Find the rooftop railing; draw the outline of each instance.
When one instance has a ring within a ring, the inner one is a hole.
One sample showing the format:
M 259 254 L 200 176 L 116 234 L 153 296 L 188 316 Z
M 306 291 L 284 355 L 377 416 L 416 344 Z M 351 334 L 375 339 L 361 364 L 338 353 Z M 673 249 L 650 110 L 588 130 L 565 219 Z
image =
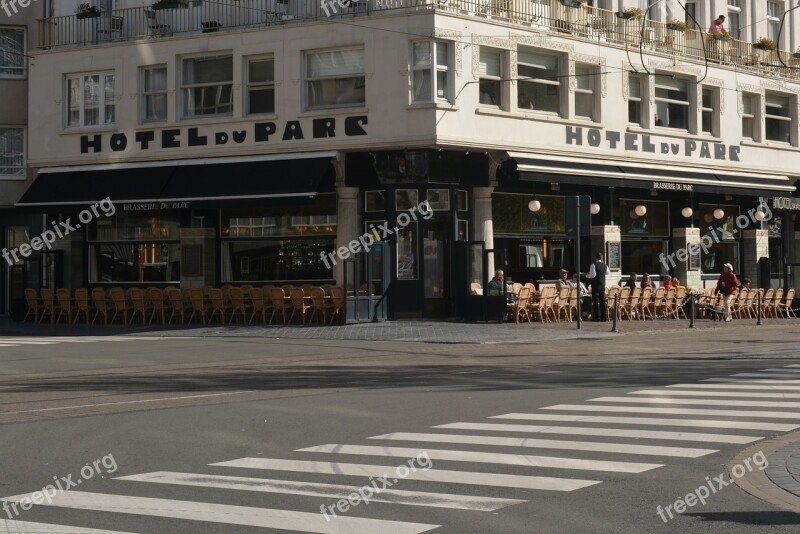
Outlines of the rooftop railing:
M 687 29 L 669 23 L 647 20 L 622 13 L 587 6 L 575 0 L 324 0 L 190 0 L 181 2 L 159 2 L 151 6 L 39 19 L 39 48 L 46 49 L 163 38 L 182 35 L 221 32 L 238 29 L 275 26 L 327 19 L 346 19 L 393 12 L 431 10 L 456 13 L 574 39 L 596 41 L 662 55 L 678 56 L 733 66 L 756 73 L 800 78 L 800 61 L 792 52 L 760 49 L 752 43 L 735 39 L 721 40 L 696 29 Z

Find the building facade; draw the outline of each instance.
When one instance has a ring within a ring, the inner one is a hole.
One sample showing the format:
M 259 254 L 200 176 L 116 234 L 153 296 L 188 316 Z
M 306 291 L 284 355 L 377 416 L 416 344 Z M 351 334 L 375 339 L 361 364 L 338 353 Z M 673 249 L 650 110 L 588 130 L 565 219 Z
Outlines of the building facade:
M 27 163 L 29 136 L 28 122 L 29 58 L 36 50 L 36 19 L 45 15 L 43 8 L 32 5 L 25 8 L 9 5 L 0 11 L 0 250 L 14 248 L 27 241 L 29 236 L 40 231 L 41 218 L 15 211 L 14 205 L 30 185 L 32 176 Z M 29 262 L 0 262 L 0 316 L 7 314 L 12 297 L 18 301 L 23 298 L 23 288 L 40 284 L 42 267 L 39 257 Z
M 560 268 L 586 271 L 590 254 L 601 250 L 608 258 L 614 284 L 632 271 L 674 275 L 695 288 L 714 281 L 727 261 L 758 285 L 783 285 L 786 268 L 797 257 L 794 215 L 798 202 L 793 183 L 800 158 L 800 61 L 791 53 L 800 42 L 800 10 L 788 12 L 783 31 L 772 30 L 789 3 L 748 0 L 689 2 L 685 11 L 672 2 L 575 2 L 571 0 L 380 1 L 329 3 L 264 0 L 103 3 L 85 14 L 65 2 L 38 26 L 38 48 L 30 68 L 29 166 L 37 179 L 17 203 L 17 209 L 44 217 L 45 227 L 64 231 L 46 253 L 55 255 L 54 284 L 70 286 L 352 282 L 351 243 L 367 234 L 388 244 L 380 256 L 357 260 L 366 271 L 378 264 L 387 267 L 366 292 L 386 292 L 392 317 L 458 315 L 454 299 L 472 282 L 485 284 L 497 266 L 519 281 L 553 278 Z M 582 240 L 580 264 L 576 263 L 571 200 L 578 195 L 591 197 L 590 238 Z M 706 33 L 711 20 L 722 13 L 737 14 L 736 30 L 717 36 Z M 777 47 L 755 45 L 761 36 L 773 36 Z

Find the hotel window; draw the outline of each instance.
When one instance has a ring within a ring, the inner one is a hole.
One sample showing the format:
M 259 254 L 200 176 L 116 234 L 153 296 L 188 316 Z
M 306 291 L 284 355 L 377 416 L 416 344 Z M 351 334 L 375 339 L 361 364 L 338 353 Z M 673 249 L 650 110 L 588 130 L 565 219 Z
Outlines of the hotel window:
M 561 114 L 559 66 L 560 56 L 530 52 L 519 50 L 517 59 L 518 89 L 518 108 L 529 109 L 557 114 Z
M 765 136 L 768 141 L 775 141 L 789 143 L 791 142 L 792 119 L 790 109 L 790 98 L 786 96 L 773 95 L 767 94 L 766 99 L 765 128 Z
M 0 27 L 0 77 L 23 77 L 25 74 L 26 62 L 25 51 L 25 30 L 21 28 Z
M 596 91 L 596 87 L 598 76 L 598 72 L 596 68 L 588 65 L 577 65 L 575 69 L 576 82 L 575 95 L 575 106 L 574 113 L 577 118 L 596 120 L 595 113 Z
M 115 123 L 115 76 L 111 74 L 91 74 L 72 77 L 67 77 L 66 114 L 66 127 L 86 127 L 107 125 Z
M 629 78 L 628 105 L 628 122 L 636 125 L 643 126 L 643 102 L 642 98 L 643 82 L 643 78 L 638 76 L 631 75 Z
M 692 1 L 693 2 L 685 2 L 685 14 L 684 19 L 686 24 L 691 28 L 695 28 L 694 21 L 697 17 L 697 7 L 696 3 Z
M 213 115 L 231 115 L 233 107 L 233 61 L 231 55 L 189 58 L 183 60 L 182 96 L 183 100 L 183 118 L 190 118 Z
M 450 101 L 451 75 L 450 44 L 445 42 L 425 40 L 412 42 L 413 81 L 413 102 Z
M 757 124 L 758 96 L 751 94 L 742 94 L 742 137 L 753 140 L 758 140 L 759 136 L 757 135 L 758 131 L 756 127 Z
M 502 74 L 503 52 L 481 46 L 479 56 L 479 104 L 493 106 L 499 108 L 503 108 L 502 82 Z
M 341 107 L 360 107 L 365 105 L 365 53 L 363 47 L 315 51 L 308 51 L 305 56 L 306 70 L 307 109 L 319 109 Z
M 24 177 L 25 173 L 25 156 L 24 129 L 20 127 L 8 127 L 0 126 L 0 178 L 20 177 Z
M 667 75 L 655 75 L 655 93 L 656 113 L 663 122 L 664 127 L 689 131 L 689 113 L 691 106 L 688 90 L 688 80 Z
M 701 132 L 705 134 L 714 135 L 718 135 L 718 115 L 715 110 L 719 108 L 718 103 L 719 94 L 717 90 L 709 88 L 702 88 L 701 113 Z
M 156 67 L 146 67 L 142 69 L 142 102 L 143 122 L 167 121 L 167 108 L 168 104 L 167 93 L 167 69 L 163 66 Z
M 726 28 L 730 34 L 731 38 L 739 40 L 741 39 L 742 17 L 744 0 L 727 0 L 728 7 L 727 12 Z M 716 19 L 716 15 L 711 15 Z
M 780 46 L 778 36 L 781 22 L 784 12 L 783 2 L 769 0 L 767 5 L 768 39 L 775 41 Z
M 247 114 L 275 113 L 275 92 L 274 57 L 251 58 L 247 64 Z

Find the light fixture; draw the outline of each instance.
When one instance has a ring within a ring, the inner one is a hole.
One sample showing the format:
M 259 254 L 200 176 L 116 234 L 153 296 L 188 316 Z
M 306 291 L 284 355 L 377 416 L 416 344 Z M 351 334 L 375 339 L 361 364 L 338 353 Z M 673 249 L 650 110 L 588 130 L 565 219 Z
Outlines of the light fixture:
M 536 200 L 532 200 L 528 203 L 528 207 L 531 212 L 537 212 L 541 209 L 541 205 L 540 201 Z
M 713 215 L 715 219 L 721 219 L 725 216 L 725 212 L 722 209 L 718 208 L 714 210 Z
M 592 203 L 590 207 L 590 211 L 592 215 L 597 215 L 600 211 L 600 205 L 597 203 Z
M 765 213 L 759 209 L 759 210 L 756 211 L 754 215 L 755 220 L 760 222 L 761 221 L 764 219 L 765 215 Z
M 683 217 L 688 218 L 692 217 L 693 213 L 693 212 L 692 208 L 688 207 L 686 207 L 682 209 L 681 213 Z
M 636 206 L 634 210 L 637 216 L 644 216 L 647 212 L 647 210 L 646 206 L 640 204 Z

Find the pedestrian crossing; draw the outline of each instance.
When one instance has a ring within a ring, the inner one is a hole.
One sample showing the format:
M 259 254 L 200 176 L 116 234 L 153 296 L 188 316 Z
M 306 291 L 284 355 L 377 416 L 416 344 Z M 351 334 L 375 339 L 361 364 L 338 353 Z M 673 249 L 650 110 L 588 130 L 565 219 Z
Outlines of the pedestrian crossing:
M 36 506 L 85 512 L 204 522 L 219 528 L 241 526 L 298 532 L 407 534 L 449 529 L 440 515 L 426 515 L 425 510 L 450 510 L 462 512 L 498 514 L 535 499 L 537 494 L 588 491 L 606 481 L 640 475 L 718 453 L 723 446 L 744 446 L 800 427 L 800 392 L 791 376 L 800 377 L 800 364 L 781 369 L 770 368 L 763 371 L 630 391 L 624 395 L 591 398 L 581 403 L 546 406 L 532 410 L 494 415 L 483 421 L 458 421 L 433 425 L 429 431 L 414 432 L 407 429 L 371 436 L 349 443 L 325 443 L 289 451 L 282 457 L 247 457 L 219 460 L 195 472 L 157 471 L 115 477 L 118 489 L 109 493 L 66 491 Z M 92 525 L 63 525 L 26 521 L 23 517 L 0 521 L 0 534 L 138 534 L 134 532 L 92 529 Z M 363 504 L 331 519 L 319 509 L 339 499 L 350 500 L 373 479 L 385 479 L 384 488 L 368 499 L 384 512 L 378 520 Z M 263 506 L 249 506 L 187 500 L 179 488 L 204 488 L 243 496 L 249 493 L 263 495 Z M 431 462 L 423 469 L 406 469 L 402 476 L 398 467 L 424 455 Z M 0 503 L 20 503 L 35 497 L 35 493 L 0 498 Z M 159 498 L 140 495 L 150 487 Z M 293 504 L 284 504 L 283 496 L 294 496 Z
M 100 343 L 128 342 L 135 341 L 159 341 L 169 339 L 193 339 L 186 337 L 173 338 L 167 337 L 141 336 L 78 336 L 74 337 L 0 337 L 0 348 L 11 347 L 60 345 L 65 344 Z

